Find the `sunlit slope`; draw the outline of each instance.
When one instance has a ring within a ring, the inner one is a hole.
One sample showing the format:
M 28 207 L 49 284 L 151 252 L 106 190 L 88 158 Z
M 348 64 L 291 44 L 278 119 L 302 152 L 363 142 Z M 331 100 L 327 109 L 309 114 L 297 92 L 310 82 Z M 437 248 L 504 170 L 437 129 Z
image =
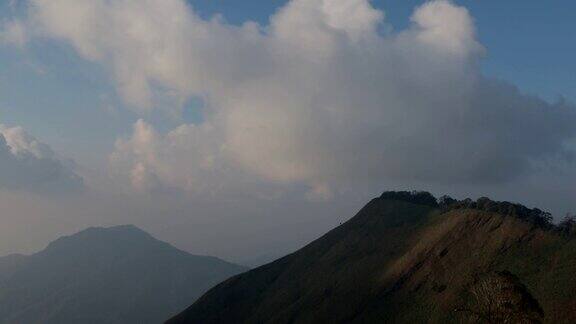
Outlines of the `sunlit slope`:
M 184 312 L 173 318 L 169 323 L 365 323 L 469 322 L 476 319 L 472 312 L 481 310 L 472 292 L 489 275 L 503 271 L 511 273 L 543 309 L 544 317 L 535 319 L 551 323 L 576 321 L 576 280 L 572 277 L 576 272 L 576 240 L 560 233 L 557 228 L 511 215 L 471 208 L 441 208 L 433 203 L 378 198 L 373 200 L 349 221 L 295 253 L 272 263 L 232 278 L 212 289 Z

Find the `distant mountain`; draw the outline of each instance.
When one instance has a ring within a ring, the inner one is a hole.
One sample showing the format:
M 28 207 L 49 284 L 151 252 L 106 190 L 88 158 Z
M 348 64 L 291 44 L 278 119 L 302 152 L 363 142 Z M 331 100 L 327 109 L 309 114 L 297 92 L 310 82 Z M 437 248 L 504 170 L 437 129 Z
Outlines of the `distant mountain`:
M 158 323 L 184 308 L 213 285 L 247 269 L 212 257 L 191 255 L 155 238 L 134 226 L 129 225 L 107 228 L 89 228 L 74 235 L 63 237 L 51 243 L 45 250 L 30 256 L 15 255 L 0 258 L 0 323 L 20 324 L 125 323 Z
M 576 240 L 574 236 L 574 221 L 559 226 L 552 225 L 548 213 L 505 202 L 496 202 L 486 199 L 457 201 L 447 197 L 438 202 L 428 193 L 391 192 L 373 200 L 349 221 L 298 251 L 274 262 L 231 278 L 213 288 L 185 311 L 169 320 L 167 324 L 200 323 L 495 323 L 576 323 Z
M 23 255 L 19 254 L 13 254 L 4 257 L 0 257 L 0 282 L 11 276 L 22 264 L 26 261 L 27 257 Z

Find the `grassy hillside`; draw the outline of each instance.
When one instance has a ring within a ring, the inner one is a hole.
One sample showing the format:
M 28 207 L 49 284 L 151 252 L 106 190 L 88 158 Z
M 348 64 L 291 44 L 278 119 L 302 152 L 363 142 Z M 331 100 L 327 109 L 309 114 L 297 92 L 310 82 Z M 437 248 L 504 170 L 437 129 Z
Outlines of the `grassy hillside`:
M 576 281 L 572 278 L 576 270 L 576 240 L 560 233 L 544 219 L 546 215 L 538 211 L 480 200 L 473 204 L 455 204 L 456 208 L 444 208 L 424 199 L 417 200 L 385 195 L 372 201 L 349 221 L 297 252 L 267 265 L 234 277 L 215 287 L 184 312 L 172 319 L 168 323 L 365 323 L 384 322 L 407 323 L 431 322 L 435 323 L 466 322 L 480 319 L 471 313 L 481 308 L 481 302 L 477 297 L 477 287 L 487 282 L 485 278 L 507 278 L 505 283 L 498 281 L 497 286 L 510 295 L 524 289 L 526 295 L 521 301 L 524 308 L 527 299 L 534 298 L 535 308 L 541 308 L 544 314 L 542 319 L 535 309 L 536 322 L 540 320 L 551 323 L 576 323 Z

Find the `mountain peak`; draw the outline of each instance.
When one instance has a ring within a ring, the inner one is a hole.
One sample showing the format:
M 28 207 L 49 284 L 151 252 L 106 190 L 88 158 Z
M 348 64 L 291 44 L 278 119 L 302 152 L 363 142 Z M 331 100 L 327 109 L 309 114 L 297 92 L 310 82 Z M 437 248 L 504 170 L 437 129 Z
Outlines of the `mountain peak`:
M 385 191 L 380 197 L 379 199 L 404 201 L 416 204 L 424 205 L 433 207 L 437 207 L 438 205 L 437 199 L 431 194 L 425 191 Z
M 123 225 L 119 225 L 108 227 L 90 227 L 71 236 L 82 235 L 84 232 L 89 233 L 107 233 L 110 235 L 140 235 L 148 237 L 151 237 L 151 235 L 145 231 L 136 226 L 132 224 L 127 224 Z
M 119 225 L 107 227 L 95 226 L 86 228 L 84 231 L 100 231 L 121 232 L 142 232 L 147 233 L 133 224 L 125 224 L 123 225 Z
M 167 243 L 157 240 L 148 233 L 133 225 L 119 225 L 121 226 L 103 227 L 91 227 L 74 234 L 61 237 L 49 244 L 47 248 L 38 254 L 64 254 L 69 255 L 71 253 L 80 255 L 89 252 L 90 255 L 99 254 L 117 254 L 129 252 L 131 250 L 140 253 L 142 251 L 161 248 L 164 249 L 171 246 Z
M 54 241 L 43 251 L 27 257 L 12 257 L 0 258 L 0 323 L 158 323 L 179 311 L 213 285 L 246 269 L 213 257 L 191 255 L 155 238 L 132 224 L 109 227 L 92 227 Z

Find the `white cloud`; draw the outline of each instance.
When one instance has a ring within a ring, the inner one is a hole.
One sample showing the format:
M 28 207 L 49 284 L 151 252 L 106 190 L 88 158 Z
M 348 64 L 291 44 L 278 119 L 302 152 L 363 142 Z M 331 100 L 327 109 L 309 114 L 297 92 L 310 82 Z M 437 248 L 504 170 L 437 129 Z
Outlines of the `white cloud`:
M 48 145 L 40 142 L 26 132 L 20 127 L 7 127 L 0 124 L 0 189 L 20 190 L 44 193 L 54 193 L 80 191 L 83 187 L 83 179 L 73 172 L 73 162 L 60 160 Z
M 466 9 L 444 0 L 431 1 L 417 8 L 412 16 L 412 26 L 403 31 L 383 35 L 377 31 L 386 16 L 365 0 L 292 0 L 271 18 L 268 27 L 249 22 L 241 26 L 233 26 L 219 19 L 203 20 L 183 0 L 30 0 L 31 8 L 26 25 L 34 35 L 68 41 L 85 59 L 100 63 L 110 70 L 125 101 L 146 112 L 158 105 L 157 96 L 168 94 L 179 102 L 196 95 L 205 100 L 204 124 L 181 126 L 162 135 L 149 124 L 138 120 L 131 137 L 118 141 L 110 160 L 120 175 L 130 175 L 131 184 L 143 191 L 165 186 L 191 191 L 216 191 L 244 184 L 247 177 L 273 184 L 307 185 L 310 198 L 326 197 L 351 188 L 381 186 L 387 181 L 438 184 L 478 184 L 510 182 L 528 172 L 544 172 L 542 165 L 572 153 L 565 144 L 576 136 L 574 106 L 566 104 L 551 105 L 537 98 L 522 94 L 513 86 L 486 78 L 479 71 L 478 64 L 485 50 L 476 39 L 474 22 Z
M 42 159 L 44 158 L 51 159 L 55 157 L 54 153 L 48 145 L 40 142 L 29 134 L 21 127 L 18 126 L 14 127 L 7 127 L 0 124 L 0 133 L 4 138 L 13 156 L 22 156 L 27 154 L 31 154 L 38 159 Z
M 438 50 L 457 55 L 468 55 L 472 52 L 477 51 L 482 51 L 482 46 L 475 40 L 475 27 L 470 15 L 466 8 L 456 6 L 446 1 L 431 1 L 422 5 L 414 14 L 411 19 L 419 28 L 418 38 L 423 42 L 435 46 Z
M 183 125 L 165 134 L 160 134 L 149 124 L 141 119 L 135 123 L 132 133 L 129 138 L 117 140 L 115 147 L 115 151 L 110 157 L 110 162 L 115 176 L 122 177 L 129 175 L 132 187 L 140 192 L 177 189 L 195 193 L 199 195 L 221 195 L 225 193 L 237 196 L 234 192 L 244 192 L 249 191 L 253 194 L 264 196 L 266 192 L 257 190 L 262 187 L 258 181 L 251 180 L 247 175 L 236 169 L 225 159 L 224 154 L 225 149 L 214 128 L 208 122 L 200 125 Z
M 111 163 L 118 168 L 120 174 L 130 174 L 132 185 L 141 192 L 153 189 L 161 183 L 165 183 L 178 188 L 192 190 L 202 186 L 200 179 L 206 176 L 216 168 L 215 161 L 215 144 L 209 142 L 212 138 L 211 130 L 208 124 L 198 125 L 182 125 L 164 136 L 156 132 L 153 127 L 140 119 L 135 125 L 131 139 L 116 141 L 116 152 L 110 157 Z

